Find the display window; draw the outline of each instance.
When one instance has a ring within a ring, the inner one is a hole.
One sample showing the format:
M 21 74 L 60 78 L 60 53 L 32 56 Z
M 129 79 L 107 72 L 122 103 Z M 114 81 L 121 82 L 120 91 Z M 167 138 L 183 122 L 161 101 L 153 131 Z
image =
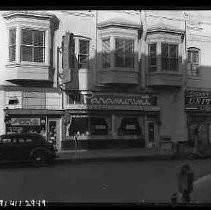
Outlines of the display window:
M 91 136 L 97 135 L 95 136 L 104 135 L 109 135 L 111 131 L 111 117 L 99 117 L 79 116 L 75 116 L 71 118 L 70 123 L 67 127 L 69 137 L 70 136 L 88 136 L 93 135 Z
M 138 118 L 132 117 L 122 117 L 120 121 L 120 124 L 118 128 L 118 136 L 131 135 L 135 135 L 140 136 L 138 135 L 143 135 L 141 126 L 140 126 Z
M 108 135 L 109 133 L 110 128 L 109 123 L 109 119 L 105 118 L 97 117 L 91 117 L 90 120 L 90 131 L 91 135 Z M 110 124 L 111 126 L 111 123 Z

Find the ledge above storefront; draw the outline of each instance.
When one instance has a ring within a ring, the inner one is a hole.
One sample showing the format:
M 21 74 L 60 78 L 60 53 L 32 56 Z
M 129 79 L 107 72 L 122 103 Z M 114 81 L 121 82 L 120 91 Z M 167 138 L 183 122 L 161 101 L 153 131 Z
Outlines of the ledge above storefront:
M 172 87 L 179 87 L 183 85 L 183 77 L 182 73 L 178 73 L 170 72 L 172 73 L 166 72 L 155 72 L 147 75 L 147 85 L 153 87 L 167 87 L 165 86 Z
M 98 76 L 98 82 L 102 84 L 128 84 L 137 85 L 139 81 L 138 80 L 138 72 L 134 71 L 131 71 L 129 68 L 128 71 L 121 71 L 113 69 L 111 70 L 103 70 L 99 71 Z

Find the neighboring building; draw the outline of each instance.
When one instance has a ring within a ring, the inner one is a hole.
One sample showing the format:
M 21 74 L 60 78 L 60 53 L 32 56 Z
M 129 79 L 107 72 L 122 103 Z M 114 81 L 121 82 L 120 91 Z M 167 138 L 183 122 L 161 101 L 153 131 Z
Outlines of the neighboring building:
M 209 11 L 189 11 L 186 18 L 183 11 L 128 11 L 124 10 L 96 11 L 53 11 L 1 11 L 0 24 L 1 31 L 0 42 L 2 47 L 0 52 L 1 82 L 0 95 L 2 103 L 0 109 L 0 132 L 37 131 L 49 139 L 54 136 L 58 149 L 74 148 L 76 138 L 80 148 L 143 147 L 152 145 L 158 146 L 162 138 L 170 138 L 173 142 L 191 140 L 196 124 L 200 122 L 200 133 L 203 128 L 204 141 L 210 141 L 211 131 L 209 112 L 210 95 L 209 91 L 211 87 L 209 71 L 210 62 L 209 55 L 211 26 L 209 20 Z

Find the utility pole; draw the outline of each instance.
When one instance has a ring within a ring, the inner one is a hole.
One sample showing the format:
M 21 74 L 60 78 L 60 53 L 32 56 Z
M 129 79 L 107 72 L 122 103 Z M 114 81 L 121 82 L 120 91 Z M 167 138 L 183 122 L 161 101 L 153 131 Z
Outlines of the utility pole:
M 188 74 L 187 69 L 188 56 L 187 47 L 187 17 L 188 15 L 185 11 L 184 13 L 185 29 L 184 37 L 185 51 L 185 60 L 184 65 L 185 63 L 184 68 L 185 68 L 184 75 L 184 88 L 182 89 L 186 90 L 187 84 L 187 78 Z

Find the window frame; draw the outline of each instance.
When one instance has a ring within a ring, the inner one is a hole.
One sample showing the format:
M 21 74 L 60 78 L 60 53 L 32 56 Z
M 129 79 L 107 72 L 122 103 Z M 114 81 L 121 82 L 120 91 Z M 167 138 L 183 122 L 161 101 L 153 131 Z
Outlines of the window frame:
M 178 44 L 169 43 L 165 42 L 161 42 L 161 71 L 163 72 L 167 71 L 168 72 L 178 72 L 179 70 L 179 63 L 178 48 Z M 176 57 L 172 57 L 171 55 L 170 48 L 171 46 L 175 46 L 176 48 Z M 167 50 L 167 55 L 166 57 L 162 55 L 164 54 L 162 50 L 162 46 L 165 46 L 163 45 L 167 45 L 168 51 Z M 176 68 L 175 70 L 171 69 L 171 62 L 172 60 L 176 61 Z M 163 59 L 166 59 L 168 62 L 167 66 L 168 65 L 167 69 L 164 69 L 163 66 Z
M 78 60 L 78 69 L 82 69 L 85 67 L 81 67 L 84 65 L 87 70 L 89 68 L 90 52 L 90 40 L 88 39 L 78 38 L 78 56 L 77 54 Z M 80 45 L 81 41 L 89 42 L 88 43 L 88 53 L 85 54 L 80 52 L 80 48 L 81 50 Z M 80 62 L 80 56 L 87 56 L 87 62 L 83 63 Z M 76 41 L 75 38 L 74 41 Z M 75 43 L 76 45 L 76 42 Z
M 52 65 L 50 62 L 50 50 L 52 50 L 53 46 L 51 46 L 52 38 L 49 27 L 43 26 L 33 25 L 35 24 L 29 25 L 28 23 L 24 25 L 19 23 L 17 24 L 13 24 L 7 27 L 8 35 L 8 50 L 9 50 L 10 45 L 9 42 L 9 34 L 11 29 L 16 29 L 16 39 L 15 56 L 15 60 L 13 61 L 10 60 L 10 56 L 8 51 L 8 55 L 8 61 L 7 66 L 19 64 L 22 65 L 44 66 L 48 65 L 48 66 Z M 29 29 L 35 31 L 39 31 L 43 32 L 43 47 L 44 45 L 42 52 L 43 50 L 43 60 L 42 62 L 32 61 L 27 61 L 21 60 L 21 55 L 22 35 L 22 29 Z
M 103 69 L 107 69 L 111 68 L 111 37 L 106 37 L 101 39 L 102 47 L 102 67 Z M 104 47 L 103 42 L 106 41 L 109 40 L 109 48 L 108 52 L 105 52 L 103 47 L 103 45 Z M 106 59 L 104 58 L 108 56 L 109 58 L 109 62 L 104 62 L 107 58 Z M 109 64 L 108 66 L 103 64 Z
M 158 43 L 156 42 L 151 42 L 153 43 L 148 43 L 148 71 L 151 72 L 157 72 L 158 70 L 158 68 L 157 55 L 158 57 L 157 53 Z M 150 54 L 150 45 L 155 45 L 155 56 L 151 57 Z M 156 59 L 156 64 L 154 65 L 150 65 L 150 59 Z M 155 71 L 151 71 L 150 68 L 150 67 L 155 68 L 156 66 L 156 70 Z
M 200 63 L 201 59 L 201 50 L 199 48 L 193 47 L 189 47 L 187 50 L 187 58 L 188 72 L 188 76 L 191 76 L 196 77 L 200 76 L 200 69 L 201 61 Z M 197 52 L 198 56 L 198 62 L 193 62 L 193 54 L 192 54 L 193 52 Z M 194 68 L 193 70 L 194 66 L 196 68 L 196 72 L 195 73 L 197 74 L 194 74 Z M 189 53 L 191 53 L 191 54 L 189 58 Z
M 114 67 L 117 68 L 127 68 L 134 69 L 135 67 L 135 40 L 131 38 L 121 37 L 114 37 Z M 117 58 L 116 58 L 118 53 L 117 52 L 117 40 L 120 40 L 124 42 L 124 52 L 122 53 L 124 56 L 124 65 L 122 66 L 117 66 Z M 128 41 L 132 41 L 132 51 L 134 52 L 130 53 L 127 53 L 126 50 L 126 42 Z M 126 66 L 126 59 L 128 59 L 128 58 L 132 59 L 132 66 Z M 127 56 L 127 54 L 130 54 L 130 56 Z
M 39 30 L 37 29 L 26 27 L 22 27 L 20 31 L 21 40 L 20 41 L 20 62 L 24 62 L 37 63 L 41 63 L 39 64 L 45 63 L 45 51 L 46 45 L 45 41 L 46 35 L 44 30 L 40 29 Z M 30 30 L 32 33 L 32 44 L 24 44 L 23 41 L 23 30 Z M 23 53 L 22 51 L 23 47 L 27 47 L 32 48 L 32 61 L 24 60 L 23 59 Z M 42 62 L 36 61 L 35 60 L 34 52 L 36 48 L 42 48 L 43 59 Z M 35 46 L 35 34 L 36 32 L 40 32 L 42 33 L 43 45 L 44 46 Z
M 12 27 L 8 29 L 9 31 L 9 40 L 8 45 L 9 53 L 8 58 L 9 62 L 15 62 L 16 60 L 17 42 L 16 37 L 17 39 L 17 28 L 16 27 Z M 15 39 L 15 44 L 11 44 L 10 41 L 12 38 L 10 36 L 10 32 L 13 30 L 15 30 L 15 36 L 14 41 Z M 11 60 L 10 54 L 10 50 L 11 48 L 15 48 L 13 49 L 14 51 L 14 60 Z

